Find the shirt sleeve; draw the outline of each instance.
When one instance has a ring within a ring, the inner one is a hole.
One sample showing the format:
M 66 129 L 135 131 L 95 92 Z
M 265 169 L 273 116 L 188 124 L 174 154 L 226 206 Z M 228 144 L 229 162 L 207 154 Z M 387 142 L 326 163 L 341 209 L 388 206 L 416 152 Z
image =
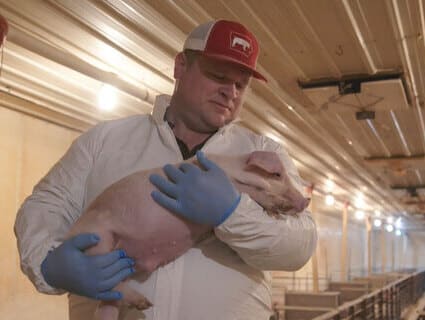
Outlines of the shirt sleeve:
M 272 270 L 293 271 L 302 267 L 309 259 L 316 248 L 317 232 L 315 223 L 308 209 L 294 215 L 287 215 L 283 213 L 277 216 L 269 216 L 264 209 L 247 195 L 243 193 L 239 205 L 228 219 L 214 230 L 217 237 L 228 245 L 248 264 L 255 268 L 262 270 Z M 293 184 L 303 194 L 301 179 L 295 166 L 286 151 L 282 147 L 278 146 L 270 150 L 278 153 Z
M 51 294 L 61 294 L 65 291 L 48 286 L 41 274 L 40 266 L 49 251 L 62 243 L 72 225 L 82 213 L 86 180 L 92 166 L 95 146 L 95 135 L 92 130 L 76 139 L 61 160 L 55 164 L 45 177 L 34 187 L 33 192 L 23 203 L 17 214 L 14 228 L 20 256 L 21 269 L 29 278 L 40 292 Z

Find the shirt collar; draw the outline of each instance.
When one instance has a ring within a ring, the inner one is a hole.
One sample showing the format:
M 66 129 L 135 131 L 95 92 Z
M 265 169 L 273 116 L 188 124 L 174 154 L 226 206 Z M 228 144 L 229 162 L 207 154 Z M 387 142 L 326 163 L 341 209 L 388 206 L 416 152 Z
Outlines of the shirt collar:
M 156 96 L 152 112 L 152 116 L 154 120 L 157 125 L 160 125 L 164 123 L 164 117 L 166 110 L 167 109 L 169 105 L 171 100 L 171 96 L 164 94 Z

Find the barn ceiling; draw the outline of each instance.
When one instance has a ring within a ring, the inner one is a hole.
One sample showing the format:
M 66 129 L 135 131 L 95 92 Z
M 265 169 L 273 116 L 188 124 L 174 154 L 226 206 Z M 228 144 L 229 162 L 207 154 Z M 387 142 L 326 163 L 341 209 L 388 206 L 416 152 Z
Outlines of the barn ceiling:
M 350 202 L 351 209 L 356 207 L 355 197 L 361 192 L 364 199 L 364 211 L 373 216 L 376 209 L 386 216 L 403 217 L 407 228 L 425 228 L 425 128 L 424 105 L 425 77 L 425 0 L 137 0 L 0 0 L 0 12 L 8 21 L 10 29 L 4 49 L 0 81 L 0 105 L 81 131 L 102 120 L 151 111 L 155 95 L 173 92 L 173 58 L 182 47 L 186 35 L 198 24 L 216 18 L 237 20 L 248 26 L 258 37 L 261 47 L 258 69 L 270 79 L 267 84 L 254 81 L 241 116 L 243 125 L 283 143 L 294 159 L 307 186 L 314 183 L 316 210 L 323 213 L 339 215 L 345 202 Z M 101 111 L 98 107 L 98 93 L 106 83 L 117 88 L 117 107 L 111 111 Z M 334 207 L 325 206 L 323 201 L 327 191 L 326 179 L 332 179 L 335 184 L 333 194 L 337 201 Z

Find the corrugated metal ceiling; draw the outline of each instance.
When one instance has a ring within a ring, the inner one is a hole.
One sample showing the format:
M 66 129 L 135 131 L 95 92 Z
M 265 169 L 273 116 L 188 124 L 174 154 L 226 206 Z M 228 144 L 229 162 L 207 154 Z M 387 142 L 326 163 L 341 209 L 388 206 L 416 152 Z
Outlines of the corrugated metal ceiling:
M 0 80 L 0 105 L 27 113 L 78 130 L 83 130 L 101 120 L 134 114 L 150 112 L 154 96 L 159 93 L 171 93 L 173 88 L 173 62 L 175 54 L 181 49 L 186 34 L 199 23 L 218 18 L 237 20 L 248 26 L 258 37 L 261 45 L 260 70 L 268 76 L 269 84 L 254 81 L 241 117 L 244 125 L 284 143 L 296 162 L 306 183 L 314 183 L 317 194 L 322 196 L 326 193 L 325 180 L 332 177 L 336 185 L 337 208 L 331 209 L 322 205 L 322 198 L 317 201 L 318 211 L 339 214 L 344 201 L 351 201 L 358 192 L 364 193 L 367 210 L 379 209 L 389 214 L 406 215 L 417 228 L 425 212 L 425 130 L 424 107 L 425 73 L 425 25 L 424 0 L 231 0 L 104 0 L 0 0 L 0 12 L 9 22 L 10 30 L 4 50 L 3 65 Z M 97 109 L 97 94 L 105 82 L 118 87 L 118 107 L 108 114 Z M 339 89 L 363 79 L 360 92 L 346 95 Z M 374 111 L 375 119 L 356 120 L 357 111 Z

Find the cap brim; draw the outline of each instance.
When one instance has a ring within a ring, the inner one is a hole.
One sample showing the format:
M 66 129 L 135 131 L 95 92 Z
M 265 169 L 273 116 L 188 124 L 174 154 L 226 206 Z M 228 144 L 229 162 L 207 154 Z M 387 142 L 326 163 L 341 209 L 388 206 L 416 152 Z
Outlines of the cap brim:
M 227 56 L 216 54 L 212 54 L 206 53 L 201 51 L 200 54 L 205 57 L 219 60 L 233 63 L 234 64 L 238 65 L 252 72 L 252 76 L 257 79 L 262 80 L 267 83 L 268 82 L 266 78 L 260 73 L 256 70 L 249 66 L 245 64 L 240 62 L 239 60 L 233 59 Z

